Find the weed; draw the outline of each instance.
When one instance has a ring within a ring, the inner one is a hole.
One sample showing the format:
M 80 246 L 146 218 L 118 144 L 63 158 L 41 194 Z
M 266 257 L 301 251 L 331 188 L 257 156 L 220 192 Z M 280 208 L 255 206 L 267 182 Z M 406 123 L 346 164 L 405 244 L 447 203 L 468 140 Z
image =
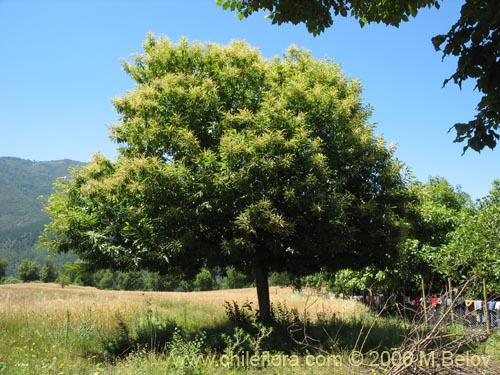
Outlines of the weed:
M 144 346 L 145 347 L 160 352 L 164 350 L 167 343 L 173 340 L 175 331 L 178 325 L 171 319 L 163 318 L 159 313 L 148 309 L 146 313 L 141 315 L 136 330 L 136 336 L 135 344 L 140 347 Z
M 115 316 L 117 322 L 117 326 L 110 336 L 104 336 L 102 339 L 103 348 L 105 353 L 108 357 L 115 358 L 120 358 L 125 356 L 131 352 L 134 348 L 134 341 L 130 334 L 130 330 L 126 322 L 122 318 L 121 314 L 117 313 Z

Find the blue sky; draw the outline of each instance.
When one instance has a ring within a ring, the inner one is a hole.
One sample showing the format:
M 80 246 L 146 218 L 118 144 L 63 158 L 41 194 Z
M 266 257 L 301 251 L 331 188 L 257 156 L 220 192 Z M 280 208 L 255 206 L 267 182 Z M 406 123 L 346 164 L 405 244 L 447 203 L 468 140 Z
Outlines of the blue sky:
M 266 58 L 279 55 L 292 44 L 306 48 L 317 58 L 329 57 L 341 65 L 346 75 L 360 80 L 364 88 L 363 98 L 375 109 L 371 121 L 377 124 L 377 133 L 382 134 L 387 141 L 398 145 L 397 156 L 410 167 L 417 178 L 424 181 L 430 176 L 441 175 L 476 198 L 486 195 L 494 178 L 500 178 L 497 168 L 500 160 L 500 148 L 496 151 L 485 150 L 480 154 L 470 151 L 461 157 L 462 145 L 452 143 L 454 135 L 446 131 L 456 122 L 465 122 L 473 118 L 479 97 L 472 84 L 464 85 L 462 92 L 453 83 L 442 89 L 442 82 L 454 72 L 456 61 L 448 58 L 442 63 L 440 53 L 435 52 L 430 40 L 432 36 L 447 32 L 459 15 L 461 0 L 444 1 L 440 10 L 421 10 L 417 18 L 396 28 L 379 25 L 371 25 L 361 29 L 354 19 L 336 19 L 333 27 L 318 37 L 311 36 L 302 25 L 272 25 L 260 13 L 240 22 L 233 13 L 217 8 L 214 0 L 175 1 L 171 0 L 72 0 L 0 0 L 0 156 L 12 156 L 39 161 L 67 158 L 87 162 L 96 151 L 114 159 L 116 146 L 108 138 L 108 126 L 118 121 L 110 99 L 134 88 L 133 82 L 122 70 L 120 61 L 140 51 L 147 32 L 165 35 L 175 41 L 184 36 L 191 40 L 208 41 L 226 44 L 235 39 L 244 39 L 259 49 Z

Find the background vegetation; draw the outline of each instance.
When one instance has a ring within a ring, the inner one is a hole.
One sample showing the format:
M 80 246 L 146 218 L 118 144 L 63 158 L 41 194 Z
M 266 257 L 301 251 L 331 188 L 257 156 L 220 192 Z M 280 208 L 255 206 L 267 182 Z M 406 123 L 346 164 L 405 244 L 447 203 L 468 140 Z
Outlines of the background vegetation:
M 69 168 L 83 165 L 83 163 L 69 160 L 38 162 L 9 157 L 0 157 L 0 257 L 4 258 L 8 263 L 6 270 L 7 277 L 15 274 L 19 265 L 26 259 L 33 260 L 42 266 L 49 252 L 36 250 L 36 244 L 45 224 L 48 224 L 48 217 L 42 210 L 43 202 L 39 200 L 40 196 L 50 195 L 53 191 L 53 184 L 58 177 L 69 176 Z M 69 257 L 60 257 L 56 260 L 59 264 L 74 258 L 74 255 Z

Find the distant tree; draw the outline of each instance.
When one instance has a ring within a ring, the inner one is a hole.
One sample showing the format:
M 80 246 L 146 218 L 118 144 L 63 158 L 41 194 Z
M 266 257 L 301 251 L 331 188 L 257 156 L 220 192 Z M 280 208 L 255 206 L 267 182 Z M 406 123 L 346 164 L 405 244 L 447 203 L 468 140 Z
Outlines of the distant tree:
M 243 273 L 239 271 L 234 267 L 229 267 L 226 272 L 226 275 L 223 283 L 223 287 L 227 289 L 238 289 L 248 287 L 251 283 L 248 276 Z
M 190 292 L 194 290 L 194 287 L 193 282 L 185 279 L 181 279 L 178 286 L 176 289 L 177 290 L 183 292 Z
M 58 272 L 57 268 L 53 262 L 52 260 L 46 259 L 44 266 L 41 268 L 40 273 L 40 280 L 44 282 L 55 282 L 58 276 Z
M 38 264 L 30 260 L 24 260 L 18 267 L 18 276 L 23 282 L 27 282 L 40 280 L 40 268 Z
M 64 272 L 60 272 L 57 279 L 56 278 L 56 282 L 60 284 L 62 288 L 63 288 L 68 285 L 70 285 L 72 281 L 68 274 Z
M 145 289 L 153 291 L 175 291 L 179 287 L 181 280 L 173 276 L 169 275 L 164 275 L 158 272 L 146 272 L 144 276 Z
M 117 289 L 122 290 L 145 290 L 145 285 L 143 276 L 140 271 L 129 271 L 125 272 L 119 272 L 116 279 L 116 285 Z
M 6 271 L 8 266 L 8 262 L 5 258 L 1 257 L 0 258 L 0 280 L 6 277 Z
M 75 251 L 82 259 L 97 266 L 124 269 L 145 269 L 192 278 L 204 267 L 222 269 L 231 266 L 255 278 L 261 320 L 268 321 L 270 317 L 268 273 L 286 271 L 294 275 L 308 274 L 324 266 L 333 269 L 384 263 L 399 244 L 401 218 L 406 198 L 406 188 L 400 165 L 382 139 L 374 136 L 372 127 L 366 122 L 371 111 L 361 102 L 359 82 L 346 78 L 338 66 L 329 61 L 317 61 L 307 52 L 293 47 L 280 59 L 264 60 L 258 51 L 241 42 L 234 42 L 226 47 L 210 44 L 190 44 L 184 39 L 176 46 L 166 39 L 149 36 L 143 46 L 146 54 L 135 56 L 133 64 L 125 63 L 125 69 L 137 83 L 135 91 L 115 100 L 114 104 L 121 116 L 121 123 L 112 128 L 112 138 L 121 145 L 115 163 L 97 154 L 90 164 L 75 172 L 72 179 L 57 181 L 55 194 L 48 199 L 47 208 L 52 220 L 46 227 L 43 244 L 60 252 Z
M 477 81 L 476 88 L 484 95 L 477 107 L 478 112 L 475 119 L 465 123 L 458 123 L 453 126 L 457 133 L 455 142 L 467 142 L 464 153 L 469 147 L 476 151 L 480 151 L 485 147 L 494 148 L 499 138 L 498 128 L 500 123 L 500 62 L 498 58 L 500 54 L 500 2 L 496 0 L 466 0 L 461 10 L 460 18 L 451 28 L 447 34 L 435 36 L 432 41 L 437 51 L 443 46 L 443 58 L 450 56 L 458 56 L 457 71 L 444 84 L 452 80 L 461 87 L 462 83 L 469 78 Z M 241 19 L 261 10 L 268 11 L 267 16 L 275 25 L 290 22 L 294 24 L 303 23 L 313 35 L 318 35 L 333 24 L 333 16 L 354 17 L 363 26 L 370 23 L 383 23 L 397 27 L 403 21 L 416 16 L 420 8 L 440 8 L 439 0 L 384 1 L 362 0 L 310 0 L 306 2 L 299 0 L 217 0 L 218 5 L 236 12 Z
M 100 270 L 95 273 L 93 277 L 94 281 L 94 285 L 99 289 L 106 289 L 110 290 L 114 288 L 115 282 L 115 277 L 114 273 L 110 270 Z
M 63 286 L 71 284 L 75 284 L 89 286 L 93 286 L 93 271 L 89 265 L 78 258 L 75 262 L 69 262 L 64 264 L 59 271 L 58 277 L 56 281 L 62 284 Z
M 196 276 L 193 284 L 196 291 L 205 291 L 214 290 L 216 285 L 216 281 L 214 277 L 211 273 L 207 268 L 202 268 L 201 270 Z
M 269 275 L 269 285 L 272 286 L 279 286 L 284 287 L 291 286 L 294 284 L 293 283 L 290 276 L 287 272 L 274 272 Z

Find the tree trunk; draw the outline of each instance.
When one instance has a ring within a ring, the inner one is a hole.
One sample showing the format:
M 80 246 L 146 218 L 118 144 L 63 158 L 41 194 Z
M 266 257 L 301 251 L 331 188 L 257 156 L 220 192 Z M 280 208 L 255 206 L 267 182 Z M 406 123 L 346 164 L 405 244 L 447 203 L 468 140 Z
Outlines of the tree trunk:
M 264 261 L 257 261 L 254 268 L 256 284 L 258 300 L 259 308 L 259 318 L 262 323 L 270 323 L 271 321 L 270 297 L 269 293 L 268 276 L 268 270 L 266 265 Z

